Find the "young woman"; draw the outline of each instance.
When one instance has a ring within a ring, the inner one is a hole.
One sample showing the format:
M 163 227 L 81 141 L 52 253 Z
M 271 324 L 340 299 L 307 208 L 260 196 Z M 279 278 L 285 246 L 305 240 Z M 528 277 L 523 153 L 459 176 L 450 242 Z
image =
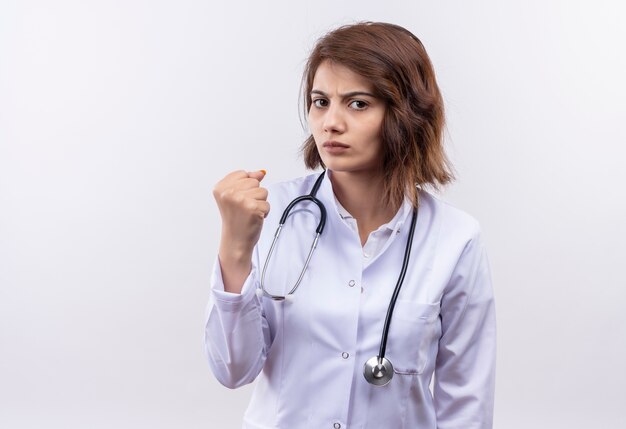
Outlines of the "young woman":
M 223 221 L 219 255 L 213 273 L 206 331 L 206 346 L 210 366 L 220 382 L 232 389 L 259 379 L 244 419 L 244 428 L 430 428 L 483 429 L 492 427 L 495 356 L 495 314 L 488 264 L 477 221 L 438 199 L 424 189 L 450 183 L 452 176 L 443 148 L 444 108 L 432 66 L 422 43 L 405 28 L 385 23 L 363 23 L 337 28 L 318 41 L 306 66 L 303 85 L 310 135 L 303 147 L 305 163 L 311 170 L 321 166 L 324 172 L 263 188 L 264 171 L 230 173 L 213 190 Z M 296 204 L 282 221 L 281 215 L 290 202 L 301 195 L 315 195 Z M 321 223 L 323 228 L 312 254 L 311 244 Z M 277 240 L 273 240 L 278 223 L 285 223 Z

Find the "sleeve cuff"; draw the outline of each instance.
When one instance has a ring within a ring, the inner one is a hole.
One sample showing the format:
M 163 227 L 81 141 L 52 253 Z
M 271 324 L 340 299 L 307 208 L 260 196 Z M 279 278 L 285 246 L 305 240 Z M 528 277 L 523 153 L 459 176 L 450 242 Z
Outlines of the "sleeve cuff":
M 211 278 L 211 292 L 216 306 L 222 311 L 233 312 L 237 312 L 247 304 L 256 296 L 257 281 L 256 268 L 253 262 L 250 272 L 244 283 L 240 294 L 224 291 L 224 284 L 222 276 L 221 269 L 218 256 L 216 257 Z

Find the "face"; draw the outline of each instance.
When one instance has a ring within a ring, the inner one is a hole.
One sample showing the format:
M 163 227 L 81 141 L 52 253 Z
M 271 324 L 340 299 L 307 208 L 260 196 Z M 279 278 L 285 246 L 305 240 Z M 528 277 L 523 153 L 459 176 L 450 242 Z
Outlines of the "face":
M 315 74 L 311 91 L 312 102 L 308 115 L 308 123 L 321 158 L 326 167 L 334 172 L 360 173 L 365 172 L 377 174 L 381 172 L 383 162 L 381 132 L 385 111 L 385 103 L 373 95 L 374 89 L 371 83 L 345 66 L 325 61 L 318 66 Z

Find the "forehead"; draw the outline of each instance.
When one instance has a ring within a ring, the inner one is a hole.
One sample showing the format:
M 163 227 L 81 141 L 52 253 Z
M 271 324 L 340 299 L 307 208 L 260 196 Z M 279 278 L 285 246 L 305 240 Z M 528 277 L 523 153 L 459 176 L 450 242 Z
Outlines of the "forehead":
M 318 67 L 315 73 L 311 90 L 321 90 L 325 92 L 334 90 L 338 92 L 348 92 L 357 90 L 369 92 L 373 92 L 374 86 L 371 81 L 347 67 L 343 65 L 325 60 Z

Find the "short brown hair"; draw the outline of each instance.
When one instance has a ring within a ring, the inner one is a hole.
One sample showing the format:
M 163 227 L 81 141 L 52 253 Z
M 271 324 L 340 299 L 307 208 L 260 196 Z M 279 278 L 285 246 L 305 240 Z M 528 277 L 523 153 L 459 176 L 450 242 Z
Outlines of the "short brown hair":
M 416 190 L 414 184 L 427 185 L 437 188 L 454 180 L 452 170 L 443 148 L 444 112 L 443 100 L 435 78 L 434 69 L 422 43 L 411 32 L 400 26 L 386 23 L 363 22 L 335 29 L 319 39 L 309 57 L 303 76 L 304 109 L 307 113 L 312 105 L 311 91 L 315 74 L 320 64 L 325 61 L 342 65 L 370 81 L 374 87 L 374 95 L 385 101 L 386 109 L 381 134 L 383 142 L 383 154 L 385 201 L 395 207 L 399 206 L 406 195 L 416 202 Z M 312 169 L 320 166 L 325 167 L 317 150 L 313 136 L 309 135 L 303 145 L 302 150 L 306 167 Z

